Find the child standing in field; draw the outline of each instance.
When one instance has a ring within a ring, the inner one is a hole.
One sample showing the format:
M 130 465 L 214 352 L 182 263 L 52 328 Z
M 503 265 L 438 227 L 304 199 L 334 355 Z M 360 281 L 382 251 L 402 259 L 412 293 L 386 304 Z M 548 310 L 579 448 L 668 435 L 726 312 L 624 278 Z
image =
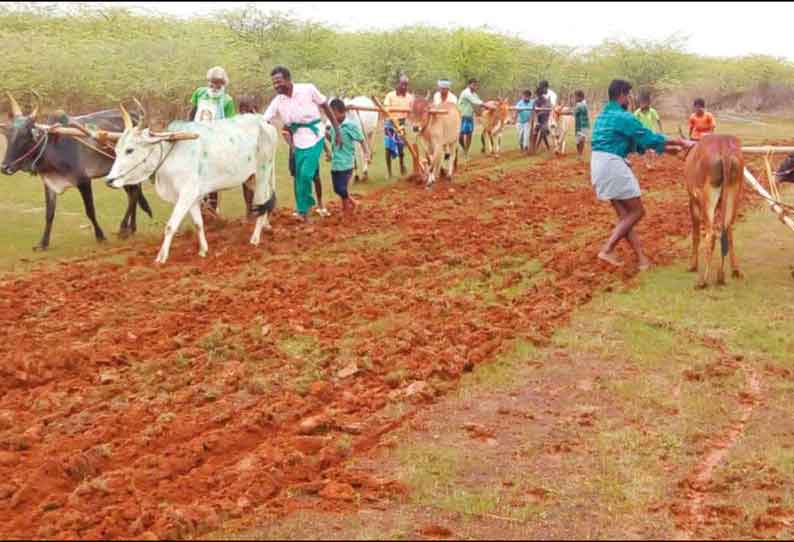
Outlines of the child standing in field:
M 331 164 L 331 173 L 334 192 L 341 198 L 343 211 L 347 213 L 352 212 L 356 205 L 353 199 L 348 194 L 348 184 L 352 174 L 355 158 L 355 142 L 363 143 L 364 137 L 358 125 L 346 119 L 346 107 L 342 100 L 334 98 L 329 105 L 339 125 L 342 143 L 341 147 L 334 148 Z M 330 132 L 325 135 L 332 142 L 335 137 L 335 132 L 332 127 Z
M 650 94 L 648 91 L 640 93 L 639 102 L 640 107 L 634 113 L 635 116 L 645 128 L 654 132 L 659 133 L 663 132 L 662 126 L 658 112 L 651 106 L 651 99 Z M 646 168 L 649 170 L 654 170 L 653 164 L 656 154 L 653 149 L 649 149 L 644 155 Z
M 525 90 L 522 94 L 522 99 L 515 104 L 517 109 L 516 121 L 517 133 L 520 150 L 527 150 L 529 145 L 530 129 L 530 120 L 533 106 L 532 94 L 530 90 Z
M 585 98 L 584 92 L 578 89 L 575 93 L 575 99 L 576 101 L 574 109 L 575 127 L 575 135 L 578 157 L 582 159 L 585 144 L 589 137 L 590 128 L 589 117 L 589 110 Z
M 695 140 L 699 140 L 703 136 L 714 132 L 716 125 L 713 115 L 709 112 L 705 111 L 705 100 L 701 98 L 694 99 L 694 112 L 689 119 L 689 138 Z

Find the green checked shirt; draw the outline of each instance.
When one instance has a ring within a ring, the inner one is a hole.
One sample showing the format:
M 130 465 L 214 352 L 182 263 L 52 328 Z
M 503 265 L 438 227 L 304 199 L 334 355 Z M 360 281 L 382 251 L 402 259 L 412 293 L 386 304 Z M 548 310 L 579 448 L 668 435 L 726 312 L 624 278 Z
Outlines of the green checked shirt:
M 614 154 L 626 159 L 629 153 L 636 152 L 642 154 L 647 150 L 652 149 L 661 155 L 664 151 L 664 145 L 667 139 L 664 135 L 656 133 L 644 127 L 640 121 L 631 113 L 623 109 L 617 101 L 609 101 L 597 118 L 594 123 L 592 138 L 592 151 L 599 151 Z

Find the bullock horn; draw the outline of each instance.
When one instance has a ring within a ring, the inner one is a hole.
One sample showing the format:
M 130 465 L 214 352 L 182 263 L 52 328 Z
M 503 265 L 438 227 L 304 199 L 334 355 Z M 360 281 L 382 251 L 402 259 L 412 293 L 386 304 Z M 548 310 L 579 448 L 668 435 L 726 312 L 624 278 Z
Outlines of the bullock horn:
M 138 122 L 138 126 L 142 128 L 146 127 L 144 124 L 145 120 L 148 124 L 148 119 L 149 117 L 145 109 L 142 105 L 140 101 L 134 96 L 133 99 L 139 109 L 141 117 Z
M 36 116 L 39 110 L 41 102 L 41 97 L 36 91 L 31 89 L 30 91 L 36 98 L 36 105 L 30 114 L 30 117 L 35 119 Z
M 12 111 L 13 116 L 23 116 L 22 110 L 21 109 L 19 105 L 13 96 L 8 92 L 5 93 L 8 97 L 11 105 Z
M 132 129 L 133 125 L 129 114 L 122 104 L 120 104 L 120 109 L 124 123 L 124 131 L 126 132 Z

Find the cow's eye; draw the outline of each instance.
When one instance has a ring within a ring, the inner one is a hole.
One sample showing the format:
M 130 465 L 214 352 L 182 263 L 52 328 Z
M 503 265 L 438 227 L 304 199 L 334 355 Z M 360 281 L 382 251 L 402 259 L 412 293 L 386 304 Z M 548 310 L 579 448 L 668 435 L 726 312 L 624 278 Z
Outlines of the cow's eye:
M 129 155 L 133 153 L 134 151 L 135 150 L 131 148 L 127 148 L 129 149 L 125 149 L 127 150 L 125 151 L 127 155 Z

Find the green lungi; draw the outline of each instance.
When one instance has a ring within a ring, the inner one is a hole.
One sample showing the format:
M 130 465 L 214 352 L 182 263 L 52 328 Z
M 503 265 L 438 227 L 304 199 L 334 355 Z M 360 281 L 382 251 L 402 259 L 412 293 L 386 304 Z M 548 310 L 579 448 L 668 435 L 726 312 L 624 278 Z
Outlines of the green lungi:
M 302 215 L 307 215 L 310 209 L 316 202 L 312 195 L 314 178 L 319 166 L 319 162 L 323 147 L 323 141 L 321 140 L 312 147 L 305 149 L 294 148 L 295 167 L 294 188 L 298 213 Z
M 324 146 L 322 138 L 312 147 L 304 149 L 294 148 L 295 173 L 294 178 L 294 188 L 297 210 L 300 215 L 306 216 L 313 205 L 317 204 L 312 195 L 313 181 L 319 167 L 319 159 Z M 317 137 L 320 133 L 317 127 L 321 122 L 320 118 L 306 123 L 293 123 L 287 126 L 292 135 L 300 128 L 309 128 Z

